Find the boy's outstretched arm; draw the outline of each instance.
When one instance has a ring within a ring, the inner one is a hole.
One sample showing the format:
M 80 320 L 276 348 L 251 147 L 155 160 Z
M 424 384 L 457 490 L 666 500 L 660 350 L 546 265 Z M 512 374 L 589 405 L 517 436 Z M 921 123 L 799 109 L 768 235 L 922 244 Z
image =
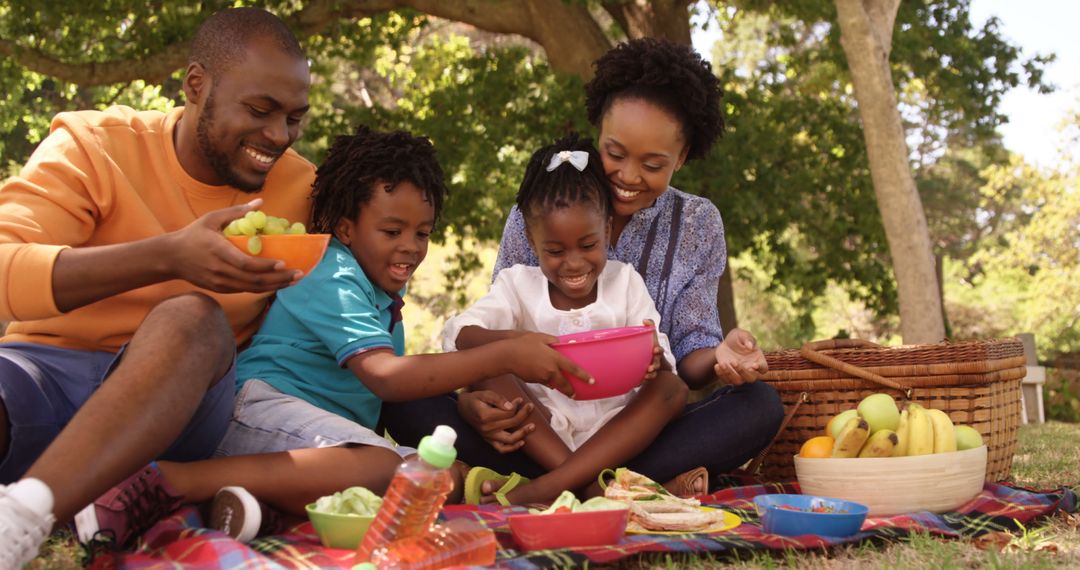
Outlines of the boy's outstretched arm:
M 549 346 L 558 339 L 554 336 L 538 333 L 526 333 L 513 338 L 490 343 L 473 349 L 449 353 L 397 356 L 387 349 L 378 349 L 358 354 L 347 361 L 348 368 L 377 396 L 384 401 L 405 401 L 444 394 L 486 378 L 512 374 L 525 381 L 545 385 L 571 396 L 574 391 L 563 375 L 563 370 L 580 378 L 592 378 L 588 373 Z
M 455 343 L 457 350 L 463 350 L 470 349 L 501 340 L 512 339 L 527 334 L 525 331 L 517 330 L 494 330 L 475 325 L 470 325 L 462 328 L 458 334 Z

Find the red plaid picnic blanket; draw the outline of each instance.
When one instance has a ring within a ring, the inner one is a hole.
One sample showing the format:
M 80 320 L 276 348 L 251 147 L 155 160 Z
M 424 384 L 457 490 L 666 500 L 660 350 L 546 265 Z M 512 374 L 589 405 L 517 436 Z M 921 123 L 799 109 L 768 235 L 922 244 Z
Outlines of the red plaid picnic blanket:
M 496 568 L 523 569 L 580 566 L 590 563 L 607 563 L 642 552 L 716 552 L 759 549 L 811 549 L 875 539 L 896 539 L 918 531 L 943 537 L 969 538 L 993 531 L 1015 532 L 1057 511 L 1076 512 L 1078 495 L 1070 488 L 1044 492 L 987 483 L 981 493 L 957 511 L 939 514 L 921 512 L 895 516 L 868 518 L 857 535 L 841 539 L 813 536 L 787 537 L 763 533 L 753 505 L 753 496 L 769 493 L 798 493 L 797 484 L 767 484 L 730 488 L 702 498 L 703 504 L 721 507 L 738 515 L 744 523 L 734 529 L 714 534 L 654 535 L 628 535 L 617 544 L 608 546 L 527 552 L 517 549 L 507 527 L 507 516 L 525 512 L 524 507 L 484 507 L 450 506 L 443 510 L 442 519 L 475 518 L 496 531 L 500 544 Z M 143 536 L 137 551 L 96 557 L 90 568 L 128 568 L 173 567 L 240 570 L 320 568 L 349 570 L 354 564 L 353 551 L 323 548 L 308 523 L 299 524 L 284 534 L 260 538 L 245 546 L 218 532 L 202 528 L 197 509 L 188 507 L 161 521 Z

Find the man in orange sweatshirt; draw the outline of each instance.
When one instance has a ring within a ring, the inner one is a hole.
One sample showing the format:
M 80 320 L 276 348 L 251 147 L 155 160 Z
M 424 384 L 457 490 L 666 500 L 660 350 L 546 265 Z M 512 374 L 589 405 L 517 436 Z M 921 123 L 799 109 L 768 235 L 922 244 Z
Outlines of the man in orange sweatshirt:
M 0 568 L 16 568 L 33 558 L 55 522 L 67 522 L 105 491 L 132 476 L 135 487 L 154 488 L 153 474 L 142 468 L 157 457 L 188 461 L 210 456 L 223 435 L 231 415 L 235 348 L 252 335 L 272 293 L 302 277 L 278 261 L 248 257 L 221 235 L 223 225 L 254 207 L 293 221 L 308 221 L 314 166 L 290 149 L 308 107 L 309 66 L 296 39 L 277 17 L 256 8 L 224 10 L 207 19 L 194 38 L 183 87 L 188 104 L 167 113 L 139 112 L 126 107 L 58 114 L 50 132 L 19 174 L 0 185 L 0 320 L 14 320 L 0 343 L 0 465 L 0 487 Z M 140 505 L 120 505 L 136 512 Z

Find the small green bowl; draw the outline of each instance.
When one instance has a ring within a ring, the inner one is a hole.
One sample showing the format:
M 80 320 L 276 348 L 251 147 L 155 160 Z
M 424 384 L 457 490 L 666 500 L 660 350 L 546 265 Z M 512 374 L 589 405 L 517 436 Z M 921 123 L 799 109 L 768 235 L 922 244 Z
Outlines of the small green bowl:
M 315 503 L 305 505 L 310 520 L 324 547 L 344 549 L 356 549 L 359 545 L 370 525 L 375 517 L 349 514 L 331 514 L 314 511 Z

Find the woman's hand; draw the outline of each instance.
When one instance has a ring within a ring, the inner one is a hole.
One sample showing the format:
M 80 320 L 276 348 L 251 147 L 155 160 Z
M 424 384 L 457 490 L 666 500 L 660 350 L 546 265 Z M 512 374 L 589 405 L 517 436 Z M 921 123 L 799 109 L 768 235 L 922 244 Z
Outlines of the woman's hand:
M 644 325 L 653 327 L 653 357 L 644 377 L 643 380 L 651 380 L 655 378 L 659 370 L 663 369 L 670 370 L 670 368 L 665 360 L 663 359 L 664 353 L 663 347 L 659 344 L 658 337 L 654 322 L 650 319 L 645 319 L 643 322 Z
M 714 369 L 716 376 L 729 384 L 738 385 L 755 381 L 768 371 L 768 364 L 753 335 L 744 329 L 735 328 L 726 335 L 723 341 L 715 350 L 716 363 Z
M 501 453 L 510 453 L 518 450 L 525 444 L 525 437 L 535 429 L 535 425 L 525 422 L 533 408 L 533 403 L 524 403 L 520 397 L 510 402 L 496 392 L 487 390 L 462 392 L 458 397 L 457 404 L 459 415 L 481 435 L 493 447 Z

